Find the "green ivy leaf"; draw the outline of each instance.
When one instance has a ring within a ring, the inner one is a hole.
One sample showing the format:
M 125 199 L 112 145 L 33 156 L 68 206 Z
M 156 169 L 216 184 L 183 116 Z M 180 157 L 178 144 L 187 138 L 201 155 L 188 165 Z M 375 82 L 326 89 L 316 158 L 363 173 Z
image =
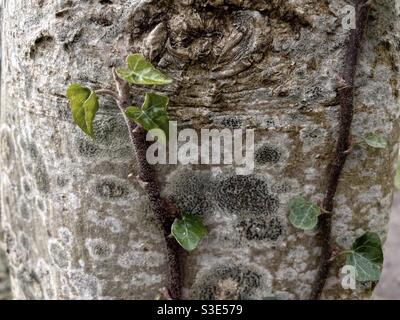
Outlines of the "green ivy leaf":
M 315 228 L 318 222 L 318 217 L 321 213 L 320 208 L 317 206 L 301 197 L 293 199 L 289 201 L 289 220 L 296 228 L 304 230 L 311 230 Z
M 168 97 L 163 96 L 152 93 L 147 93 L 145 97 L 144 103 L 141 109 L 137 107 L 128 107 L 126 111 L 127 117 L 141 126 L 148 131 L 155 129 L 161 129 L 165 134 L 166 138 L 168 138 L 169 130 L 169 121 L 167 113 L 167 109 L 169 100 Z M 159 142 L 165 143 L 165 141 L 161 141 Z
M 207 229 L 204 227 L 203 222 L 201 217 L 193 215 L 188 215 L 184 214 L 181 219 L 175 219 L 171 229 L 171 233 L 180 245 L 186 250 L 190 252 L 196 249 L 203 237 L 205 237 L 207 233 Z
M 347 253 L 346 264 L 354 267 L 356 272 L 356 280 L 364 282 L 367 281 L 378 281 L 380 277 L 381 270 L 383 263 L 383 254 L 381 241 L 379 237 L 376 233 L 370 232 L 366 232 L 360 237 L 356 239 L 352 246 L 352 250 Z
M 374 133 L 369 133 L 364 137 L 364 141 L 371 147 L 381 149 L 386 149 L 387 147 L 387 143 L 386 139 L 381 136 Z
M 133 54 L 128 56 L 127 61 L 128 68 L 121 68 L 117 70 L 117 74 L 123 79 L 128 82 L 133 84 L 152 85 L 163 85 L 171 83 L 172 81 L 171 79 L 158 70 L 140 54 Z
M 397 163 L 397 167 L 395 179 L 395 186 L 399 191 L 400 189 L 400 158 Z
M 67 90 L 67 96 L 70 102 L 71 109 L 74 122 L 88 135 L 93 138 L 94 137 L 93 126 L 93 121 L 97 112 L 99 108 L 98 100 L 96 95 L 93 91 L 78 84 L 71 84 Z

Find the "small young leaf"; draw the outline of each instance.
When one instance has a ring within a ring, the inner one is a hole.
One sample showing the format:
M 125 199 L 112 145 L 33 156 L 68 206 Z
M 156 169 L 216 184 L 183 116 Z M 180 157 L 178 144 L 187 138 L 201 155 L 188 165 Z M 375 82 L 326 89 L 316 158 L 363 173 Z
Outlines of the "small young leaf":
M 78 84 L 71 84 L 67 90 L 67 96 L 70 102 L 71 109 L 74 122 L 88 135 L 93 138 L 94 137 L 93 126 L 93 121 L 97 112 L 99 108 L 98 100 L 96 94 L 89 89 L 82 86 Z
M 369 133 L 364 137 L 364 141 L 371 147 L 381 149 L 386 149 L 387 147 L 387 143 L 386 139 L 381 136 L 374 133 Z
M 289 201 L 289 219 L 292 224 L 297 228 L 304 230 L 311 230 L 315 228 L 318 222 L 318 217 L 321 213 L 320 208 L 312 203 L 303 198 L 299 197 L 293 199 Z
M 400 189 L 400 158 L 397 163 L 397 167 L 395 179 L 395 186 L 399 191 Z
M 184 214 L 181 219 L 175 219 L 175 220 L 172 226 L 171 232 L 179 244 L 186 250 L 190 252 L 196 249 L 203 237 L 205 237 L 207 233 L 207 229 L 204 227 L 203 222 L 201 217 L 192 215 L 188 215 Z
M 141 126 L 148 131 L 155 129 L 161 129 L 165 134 L 166 138 L 168 138 L 169 128 L 169 124 L 167 112 L 168 102 L 169 101 L 168 97 L 163 96 L 152 93 L 147 93 L 145 99 L 144 103 L 141 109 L 137 107 L 127 107 L 126 112 L 127 117 L 135 122 Z M 160 142 L 165 143 L 165 140 Z
M 149 62 L 145 58 L 139 54 L 133 54 L 128 56 L 127 61 L 128 68 L 122 68 L 117 70 L 117 74 L 123 79 L 128 82 L 133 84 L 152 85 L 163 85 L 168 84 L 172 82 L 172 80 L 158 70 Z
M 347 255 L 346 264 L 354 267 L 356 272 L 356 280 L 364 282 L 367 281 L 378 281 L 380 277 L 381 270 L 383 263 L 383 256 L 382 245 L 379 237 L 376 233 L 370 232 L 365 232 L 361 237 L 357 238 L 353 244 L 352 249 Z

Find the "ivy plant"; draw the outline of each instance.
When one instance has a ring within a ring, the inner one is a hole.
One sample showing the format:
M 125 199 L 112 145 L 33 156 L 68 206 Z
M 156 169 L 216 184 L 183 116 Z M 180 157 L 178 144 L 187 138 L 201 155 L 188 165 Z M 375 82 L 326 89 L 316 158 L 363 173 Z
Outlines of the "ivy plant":
M 356 239 L 352 246 L 351 250 L 342 252 L 346 257 L 346 265 L 354 266 L 356 274 L 356 280 L 362 282 L 379 280 L 383 262 L 383 254 L 381 241 L 378 235 L 375 233 L 368 231 L 360 237 Z M 318 225 L 318 218 L 321 213 L 321 209 L 316 205 L 301 197 L 297 197 L 289 201 L 289 220 L 293 226 L 304 231 L 312 230 Z
M 94 137 L 93 126 L 93 122 L 96 114 L 99 109 L 99 103 L 97 98 L 96 93 L 87 88 L 81 86 L 80 84 L 74 83 L 69 86 L 67 90 L 67 96 L 70 101 L 71 110 L 74 122 L 79 126 L 84 133 L 93 138 Z
M 126 83 L 138 85 L 166 85 L 171 83 L 173 80 L 164 74 L 156 68 L 140 54 L 132 54 L 127 57 L 126 67 L 120 68 L 114 72 L 114 77 L 117 85 L 118 93 L 107 89 L 92 90 L 77 83 L 71 84 L 67 89 L 66 95 L 69 100 L 72 113 L 73 120 L 84 133 L 90 137 L 94 138 L 93 122 L 99 109 L 99 102 L 96 94 L 105 94 L 110 95 L 115 98 L 122 111 L 127 118 L 135 123 L 137 127 L 143 128 L 146 131 L 157 129 L 163 131 L 165 135 L 165 141 L 160 141 L 165 143 L 168 138 L 168 133 L 169 121 L 167 112 L 169 100 L 168 97 L 151 92 L 145 94 L 144 102 L 141 107 L 126 105 L 120 106 L 125 96 L 130 96 L 129 92 L 124 92 L 124 97 L 120 96 L 125 87 Z M 188 251 L 192 251 L 197 247 L 201 240 L 207 233 L 200 216 L 191 216 L 183 214 L 181 218 L 177 218 L 171 226 L 171 233 L 182 247 Z M 157 199 L 160 203 L 155 205 L 160 206 L 163 201 L 159 197 L 159 193 L 149 195 L 152 200 Z M 155 181 L 144 181 L 143 185 L 147 185 Z M 143 172 L 141 176 L 147 176 L 149 172 Z M 135 146 L 137 151 L 145 149 Z M 161 221 L 166 217 L 160 217 Z
M 207 236 L 207 230 L 204 226 L 201 216 L 183 214 L 180 219 L 175 219 L 171 230 L 172 234 L 181 246 L 186 250 L 190 252 L 197 248 L 203 237 Z
M 160 129 L 164 132 L 166 139 L 168 139 L 169 123 L 168 119 L 167 110 L 169 100 L 167 97 L 153 93 L 147 93 L 143 104 L 141 108 L 131 106 L 126 109 L 126 114 L 129 119 L 135 122 L 141 126 L 148 131 L 156 129 Z M 166 141 L 162 141 L 160 142 L 166 143 Z
M 369 231 L 364 233 L 361 237 L 357 238 L 353 244 L 351 250 L 343 252 L 346 256 L 346 265 L 354 266 L 356 274 L 356 280 L 361 282 L 372 281 L 374 282 L 379 280 L 383 263 L 383 253 L 381 241 L 378 235 L 375 233 Z
M 316 205 L 312 203 L 301 197 L 296 197 L 298 198 L 291 199 L 288 204 L 289 208 L 289 220 L 293 226 L 299 229 L 307 231 L 314 229 L 317 225 L 318 221 L 318 217 L 321 213 L 321 209 Z
M 127 59 L 127 68 L 119 68 L 116 73 L 123 79 L 129 83 L 133 84 L 146 85 L 163 85 L 171 83 L 173 79 L 171 79 L 158 70 L 149 62 L 143 57 L 139 54 L 130 54 Z
M 365 143 L 369 146 L 373 148 L 380 149 L 386 149 L 388 145 L 387 142 L 387 140 L 381 135 L 374 133 L 368 133 L 363 139 Z

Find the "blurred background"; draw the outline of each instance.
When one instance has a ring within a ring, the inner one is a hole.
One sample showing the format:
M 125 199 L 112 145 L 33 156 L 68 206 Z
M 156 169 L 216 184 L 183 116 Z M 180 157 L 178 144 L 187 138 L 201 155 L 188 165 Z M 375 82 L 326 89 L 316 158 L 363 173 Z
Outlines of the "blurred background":
M 391 299 L 400 300 L 400 267 L 399 269 L 400 261 L 400 194 L 399 190 L 395 196 L 390 222 L 388 238 L 385 244 L 384 253 L 384 266 L 381 279 L 375 291 L 375 299 Z
M 391 299 L 400 300 L 400 218 L 400 191 L 396 192 L 394 199 L 392 212 L 390 220 L 388 237 L 386 242 L 384 251 L 385 257 L 384 266 L 380 282 L 376 288 L 374 294 L 374 299 Z M 8 269 L 5 254 L 0 248 L 0 300 L 12 299 L 10 288 L 10 283 L 8 275 Z M 397 190 L 400 190 L 400 159 L 398 163 L 397 174 L 395 180 Z

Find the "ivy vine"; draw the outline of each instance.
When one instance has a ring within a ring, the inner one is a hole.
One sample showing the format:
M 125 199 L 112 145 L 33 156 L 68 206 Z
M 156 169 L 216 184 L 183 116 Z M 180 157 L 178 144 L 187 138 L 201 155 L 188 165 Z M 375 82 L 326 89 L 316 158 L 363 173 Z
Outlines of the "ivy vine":
M 293 199 L 289 204 L 289 220 L 295 227 L 305 230 L 311 230 L 318 226 L 319 237 L 322 248 L 318 271 L 309 299 L 319 299 L 329 275 L 332 262 L 336 256 L 332 246 L 332 218 L 334 206 L 334 201 L 338 186 L 340 177 L 348 155 L 352 149 L 352 140 L 351 131 L 354 109 L 354 82 L 359 52 L 364 32 L 368 19 L 368 10 L 371 0 L 355 0 L 356 14 L 356 28 L 351 30 L 347 42 L 347 47 L 344 60 L 344 69 L 338 80 L 338 91 L 340 102 L 339 125 L 338 137 L 335 151 L 328 169 L 328 178 L 325 196 L 320 211 L 317 206 L 301 198 Z M 355 240 L 350 250 L 342 252 L 346 255 L 346 264 L 355 267 L 357 281 L 378 281 L 383 263 L 382 245 L 378 235 L 368 230 L 365 234 Z M 363 139 L 364 143 L 373 148 L 383 149 L 387 148 L 387 141 L 377 133 L 368 133 Z
M 191 216 L 178 213 L 176 207 L 170 200 L 161 197 L 161 190 L 154 167 L 149 164 L 146 158 L 146 152 L 148 145 L 146 139 L 147 131 L 156 130 L 164 134 L 157 136 L 161 143 L 167 143 L 169 122 L 167 111 L 169 102 L 168 97 L 151 92 L 146 93 L 143 105 L 139 107 L 131 105 L 131 95 L 130 84 L 143 85 L 167 85 L 173 81 L 165 75 L 139 54 L 130 54 L 127 59 L 127 66 L 113 71 L 114 80 L 116 85 L 116 91 L 107 89 L 92 90 L 76 83 L 71 84 L 67 89 L 67 96 L 70 102 L 73 120 L 83 132 L 91 138 L 95 138 L 93 124 L 97 112 L 99 108 L 98 94 L 108 95 L 114 98 L 126 121 L 139 166 L 139 173 L 137 180 L 147 194 L 153 211 L 161 227 L 167 249 L 168 269 L 168 288 L 163 292 L 166 299 L 180 299 L 182 278 L 180 246 L 189 251 L 196 249 L 202 239 L 207 233 L 206 229 L 200 216 Z
M 116 90 L 105 89 L 93 90 L 76 83 L 70 85 L 67 90 L 67 96 L 69 100 L 73 119 L 80 129 L 91 138 L 95 138 L 93 123 L 100 106 L 97 95 L 103 94 L 113 97 L 125 118 L 139 166 L 138 181 L 147 194 L 153 211 L 160 225 L 166 244 L 169 270 L 168 287 L 165 294 L 165 298 L 180 299 L 182 278 L 181 271 L 181 248 L 190 252 L 196 249 L 207 233 L 201 217 L 177 212 L 176 206 L 167 199 L 161 198 L 161 191 L 154 167 L 147 162 L 146 155 L 148 144 L 146 137 L 147 132 L 156 129 L 165 134 L 157 136 L 162 144 L 168 141 L 168 109 L 169 101 L 168 97 L 151 92 L 146 93 L 142 107 L 132 105 L 130 85 L 168 85 L 173 81 L 139 54 L 128 55 L 126 66 L 113 71 Z M 334 256 L 331 240 L 334 200 L 342 170 L 352 146 L 351 129 L 354 108 L 353 104 L 354 84 L 358 54 L 363 34 L 367 21 L 369 0 L 356 0 L 356 28 L 350 31 L 342 76 L 339 80 L 338 90 L 340 101 L 340 116 L 338 137 L 335 152 L 329 165 L 326 192 L 321 207 L 299 196 L 289 201 L 289 220 L 295 228 L 306 231 L 318 229 L 322 250 L 318 272 L 310 298 L 319 299 L 330 271 L 330 267 Z M 342 252 L 346 257 L 346 264 L 355 267 L 357 281 L 378 281 L 383 263 L 383 257 L 381 241 L 376 233 L 368 231 L 356 239 L 349 250 Z M 383 149 L 387 147 L 387 141 L 378 134 L 370 133 L 363 137 L 364 143 L 373 148 Z M 400 185 L 400 178 L 396 177 L 396 185 Z M 400 176 L 400 165 L 396 173 Z

